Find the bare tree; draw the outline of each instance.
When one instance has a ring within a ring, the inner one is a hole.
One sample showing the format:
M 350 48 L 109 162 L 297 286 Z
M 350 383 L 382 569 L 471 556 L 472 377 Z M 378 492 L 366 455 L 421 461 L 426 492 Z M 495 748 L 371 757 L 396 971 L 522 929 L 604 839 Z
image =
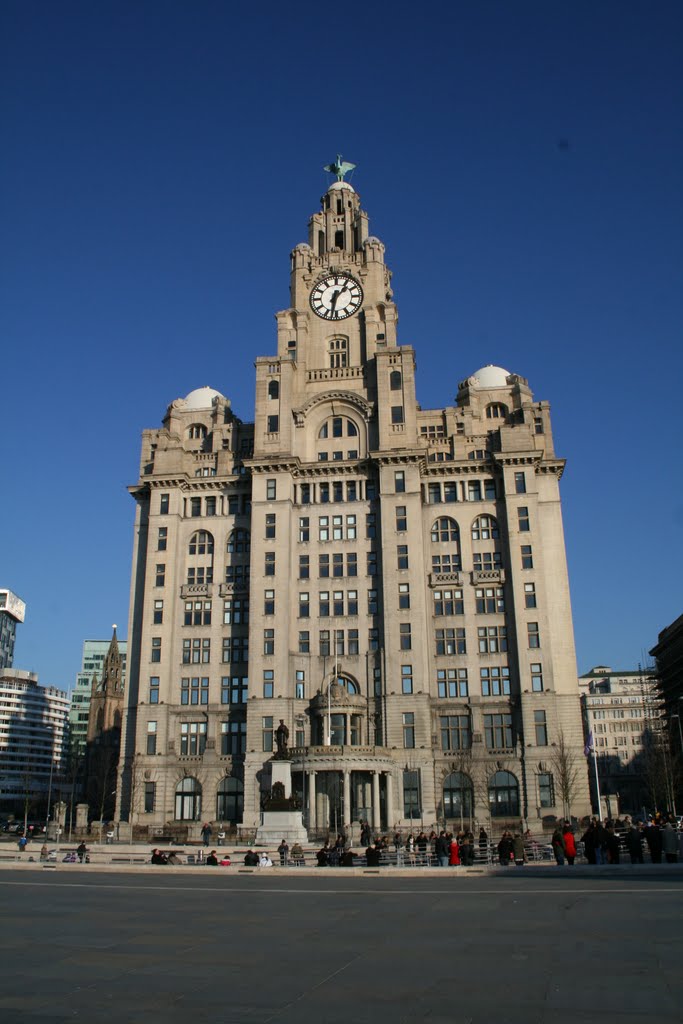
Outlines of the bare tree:
M 576 794 L 578 782 L 583 765 L 583 759 L 580 754 L 567 740 L 563 731 L 560 731 L 550 759 L 557 790 L 562 802 L 563 817 L 567 819 L 571 818 L 571 805 Z

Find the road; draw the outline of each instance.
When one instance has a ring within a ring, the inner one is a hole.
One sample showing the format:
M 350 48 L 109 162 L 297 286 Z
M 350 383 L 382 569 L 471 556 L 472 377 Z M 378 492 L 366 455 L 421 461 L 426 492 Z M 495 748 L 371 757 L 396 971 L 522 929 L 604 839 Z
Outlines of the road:
M 613 872 L 510 869 L 498 875 L 466 878 L 446 869 L 423 878 L 392 876 L 268 876 L 207 869 L 207 875 L 101 873 L 79 875 L 75 872 L 0 871 L 2 906 L 0 1012 L 6 1021 L 18 1014 L 30 1024 L 74 1021 L 158 1024 L 271 1024 L 403 1024 L 605 1024 L 609 1022 L 679 1024 L 683 1002 L 681 962 L 683 872 L 650 869 Z

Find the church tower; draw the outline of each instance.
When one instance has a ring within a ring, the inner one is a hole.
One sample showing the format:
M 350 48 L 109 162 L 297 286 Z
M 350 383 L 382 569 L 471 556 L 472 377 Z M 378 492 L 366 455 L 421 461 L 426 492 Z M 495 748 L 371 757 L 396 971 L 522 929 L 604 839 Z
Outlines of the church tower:
M 98 683 L 96 674 L 93 678 L 88 720 L 86 747 L 86 789 L 91 819 L 108 820 L 114 817 L 117 770 L 121 740 L 121 731 L 124 708 L 124 689 L 122 677 L 122 660 L 119 648 L 116 630 L 114 625 L 112 638 L 102 666 L 102 677 Z

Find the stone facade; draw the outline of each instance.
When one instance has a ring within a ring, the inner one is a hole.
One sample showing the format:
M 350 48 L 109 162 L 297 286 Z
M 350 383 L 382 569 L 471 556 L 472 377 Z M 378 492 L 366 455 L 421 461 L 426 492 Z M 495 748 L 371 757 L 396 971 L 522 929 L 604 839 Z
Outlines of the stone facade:
M 397 343 L 397 314 L 382 242 L 368 234 L 368 219 L 352 186 L 337 180 L 309 224 L 308 240 L 291 251 L 290 308 L 277 313 L 277 354 L 256 359 L 255 422 L 239 421 L 225 396 L 207 386 L 171 403 L 161 429 L 144 431 L 139 482 L 130 489 L 137 503 L 129 640 L 125 756 L 117 810 L 122 818 L 155 826 L 183 820 L 196 829 L 207 818 L 257 828 L 268 784 L 274 730 L 282 718 L 289 730 L 292 779 L 310 830 L 334 829 L 365 818 L 376 828 L 447 822 L 499 827 L 525 819 L 533 830 L 545 815 L 562 814 L 553 777 L 558 741 L 580 758 L 583 738 L 559 489 L 564 463 L 554 451 L 548 402 L 534 400 L 526 378 L 487 366 L 459 383 L 455 406 L 424 411 L 417 402 L 414 349 Z M 571 811 L 587 814 L 590 800 L 583 771 Z

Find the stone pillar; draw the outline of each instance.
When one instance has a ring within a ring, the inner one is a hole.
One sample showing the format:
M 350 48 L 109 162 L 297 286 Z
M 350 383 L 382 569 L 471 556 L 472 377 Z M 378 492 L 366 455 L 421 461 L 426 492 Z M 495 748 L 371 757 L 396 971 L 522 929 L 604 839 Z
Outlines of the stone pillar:
M 391 829 L 395 820 L 394 797 L 394 789 L 393 785 L 394 781 L 392 773 L 390 771 L 386 773 L 386 796 L 387 818 L 387 825 L 389 829 Z
M 380 796 L 379 773 L 376 769 L 372 774 L 372 825 L 375 832 L 379 831 L 381 823 L 380 812 Z
M 316 772 L 311 770 L 308 774 L 308 819 L 307 824 L 308 828 L 312 830 L 317 827 L 316 796 Z
M 344 824 L 345 828 L 351 825 L 351 774 L 349 770 L 345 769 L 343 772 L 343 788 Z

